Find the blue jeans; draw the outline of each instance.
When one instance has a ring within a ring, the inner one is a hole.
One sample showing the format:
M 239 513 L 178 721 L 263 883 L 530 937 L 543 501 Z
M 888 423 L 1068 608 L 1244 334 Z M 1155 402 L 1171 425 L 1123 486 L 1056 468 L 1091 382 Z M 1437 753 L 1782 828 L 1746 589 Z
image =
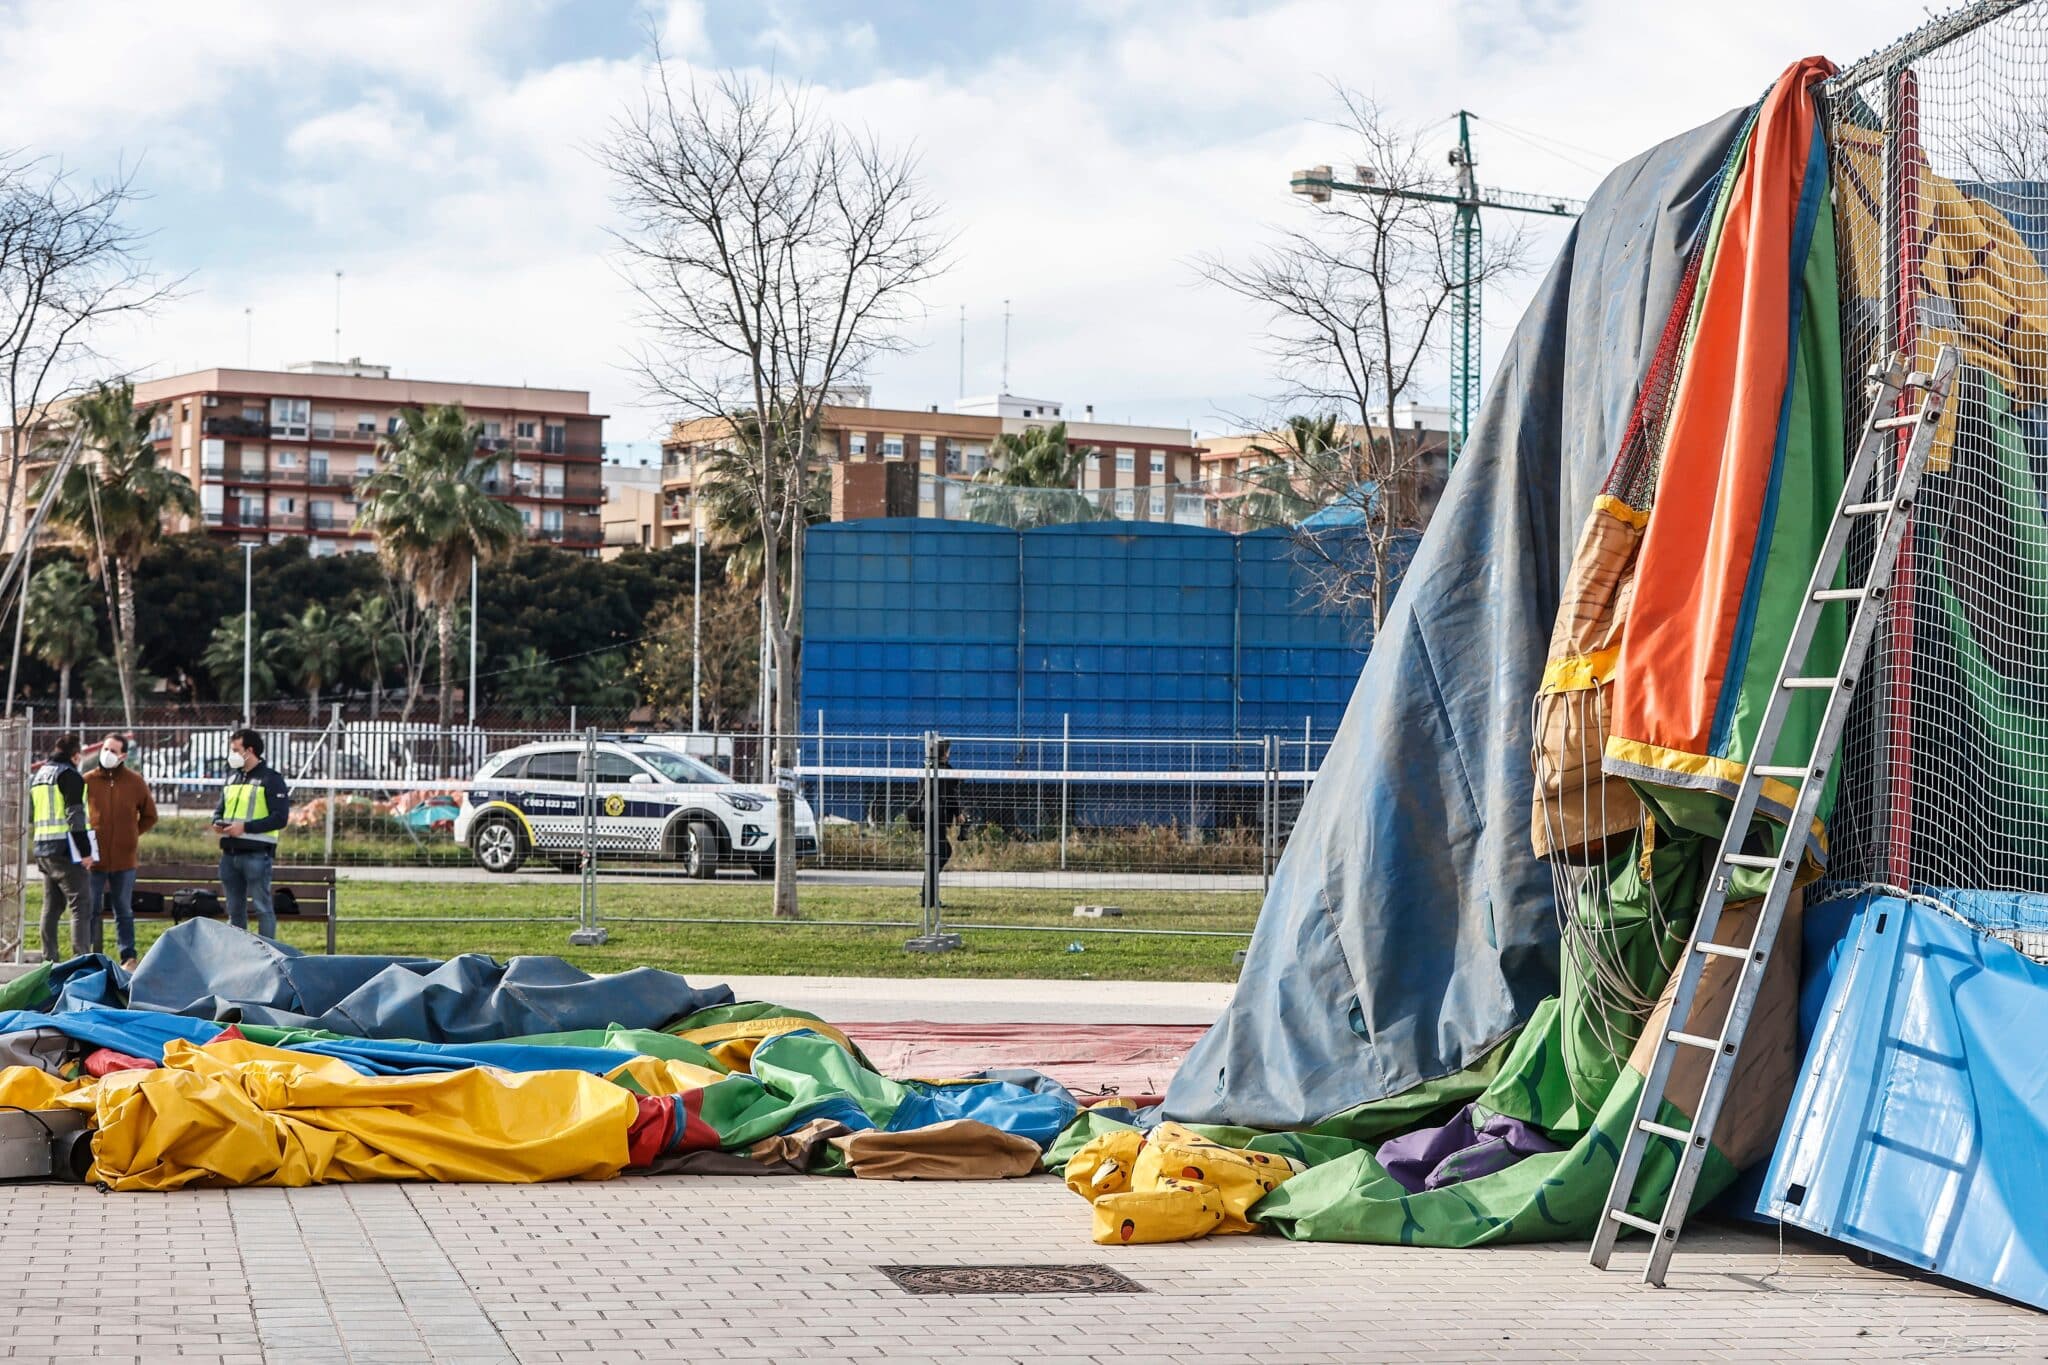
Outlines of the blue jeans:
M 106 871 L 95 869 L 89 873 L 88 904 L 94 927 L 94 942 L 96 947 L 101 941 L 98 916 L 110 893 L 116 929 L 119 961 L 124 962 L 136 956 L 134 920 L 132 898 L 138 870 Z
M 262 937 L 275 939 L 277 929 L 272 894 L 273 854 L 267 852 L 223 853 L 220 860 L 219 877 L 224 890 L 229 921 L 237 928 L 246 930 L 248 926 L 248 906 L 253 903 Z

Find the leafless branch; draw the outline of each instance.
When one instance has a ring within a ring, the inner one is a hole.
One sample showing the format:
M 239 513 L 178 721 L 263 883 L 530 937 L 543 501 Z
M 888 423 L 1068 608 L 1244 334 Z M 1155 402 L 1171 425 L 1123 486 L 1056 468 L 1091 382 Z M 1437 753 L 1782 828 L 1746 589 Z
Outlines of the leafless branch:
M 778 768 L 793 767 L 798 662 L 802 636 L 803 546 L 822 413 L 835 388 L 861 376 L 880 355 L 902 349 L 920 288 L 943 269 L 950 242 L 938 227 L 938 209 L 921 188 L 916 160 L 835 123 L 807 90 L 735 73 L 675 80 L 656 46 L 649 83 L 639 104 L 619 118 L 598 157 L 611 173 L 625 226 L 616 234 L 622 268 L 639 301 L 643 343 L 635 362 L 646 387 L 679 415 L 751 427 L 768 633 L 778 685 L 773 689 Z M 777 913 L 794 913 L 791 803 L 779 801 Z
M 4 502 L 0 502 L 0 544 L 11 538 L 13 513 L 20 499 L 23 464 L 36 448 L 39 424 L 52 405 L 103 374 L 95 371 L 102 358 L 94 348 L 97 333 L 109 320 L 150 310 L 174 295 L 182 280 L 165 280 L 148 271 L 140 252 L 146 236 L 125 221 L 138 195 L 132 171 L 124 168 L 105 181 L 84 181 L 44 158 L 0 153 L 0 384 L 4 384 L 12 435 L 5 448 Z
M 1416 132 L 1391 120 L 1365 96 L 1339 88 L 1337 126 L 1349 137 L 1357 178 L 1385 192 L 1341 195 L 1315 207 L 1309 224 L 1280 231 L 1273 243 L 1242 261 L 1208 257 L 1197 264 L 1203 278 L 1263 308 L 1269 320 L 1267 347 L 1281 388 L 1275 400 L 1294 412 L 1333 419 L 1349 434 L 1321 463 L 1296 469 L 1291 482 L 1300 496 L 1324 499 L 1315 506 L 1349 505 L 1355 527 L 1342 536 L 1314 528 L 1296 535 L 1298 549 L 1315 563 L 1323 596 L 1337 604 L 1368 605 L 1375 629 L 1383 618 L 1400 540 L 1420 526 L 1434 447 L 1397 429 L 1396 410 L 1426 365 L 1442 362 L 1445 324 L 1468 274 L 1458 256 L 1454 205 L 1407 195 L 1446 195 L 1455 188 Z M 1528 251 L 1523 233 L 1510 229 L 1483 246 L 1468 275 L 1476 289 L 1519 270 Z

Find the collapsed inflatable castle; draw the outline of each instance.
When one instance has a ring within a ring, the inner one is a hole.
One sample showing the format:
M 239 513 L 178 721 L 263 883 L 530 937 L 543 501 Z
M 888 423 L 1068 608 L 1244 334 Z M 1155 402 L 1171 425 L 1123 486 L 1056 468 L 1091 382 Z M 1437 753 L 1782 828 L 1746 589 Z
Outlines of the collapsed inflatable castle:
M 1959 358 L 1845 735 L 1814 817 L 1788 830 L 1789 790 L 1767 782 L 1743 842 L 1798 870 L 1692 1203 L 1771 1217 L 2048 1308 L 2048 1095 L 2036 1041 L 2048 1028 L 2048 117 L 2048 14 L 2007 2 L 1974 7 L 1845 72 L 1818 57 L 1793 64 L 1757 102 L 1647 151 L 1607 177 L 1522 320 L 1277 871 L 1232 1003 L 1152 1108 L 1085 1107 L 1046 1077 L 1011 1071 L 936 1083 L 885 1078 L 830 1023 L 646 970 L 595 980 L 551 960 L 305 958 L 204 921 L 167 932 L 130 981 L 101 958 L 51 965 L 0 990 L 0 1100 L 78 1135 L 81 1173 L 116 1190 L 381 1179 L 528 1180 L 703 1171 L 979 1178 L 1052 1170 L 1092 1204 L 1096 1240 L 1124 1245 L 1234 1232 L 1437 1247 L 1592 1236 L 1671 1010 L 1673 984 L 1844 482 L 1845 450 L 1870 417 L 1865 375 L 1894 355 L 1923 370 L 1944 347 Z M 1848 631 L 1840 612 L 1820 619 L 1807 671 L 1840 666 Z M 1725 1012 L 1736 964 L 1708 964 L 1691 1017 Z M 1683 1128 L 1706 1060 L 1675 1067 L 1665 1117 Z M 1786 741 L 1815 743 L 1823 697 L 1792 703 Z M 1635 1189 L 1653 1204 L 1677 1163 L 1657 1147 Z M 1721 931 L 1733 937 L 1760 892 L 1736 886 Z

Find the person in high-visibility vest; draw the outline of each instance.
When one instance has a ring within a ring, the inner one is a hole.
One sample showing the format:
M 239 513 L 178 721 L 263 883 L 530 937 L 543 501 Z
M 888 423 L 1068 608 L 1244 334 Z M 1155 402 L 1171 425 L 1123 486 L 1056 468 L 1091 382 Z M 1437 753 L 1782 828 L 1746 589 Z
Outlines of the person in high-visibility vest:
M 248 907 L 254 904 L 262 937 L 275 938 L 276 921 L 272 895 L 273 861 L 279 833 L 286 825 L 291 805 L 289 789 L 282 776 L 263 761 L 264 745 L 258 732 L 247 728 L 236 731 L 230 738 L 230 764 L 234 770 L 224 786 L 212 827 L 220 837 L 219 877 L 224 891 L 229 919 L 237 928 L 248 928 Z
M 71 954 L 76 956 L 97 951 L 96 907 L 88 905 L 88 874 L 95 864 L 97 847 L 91 827 L 83 779 L 75 763 L 83 745 L 75 733 L 61 734 L 44 762 L 36 770 L 30 782 L 29 798 L 34 854 L 44 881 L 44 904 L 40 927 L 43 958 L 47 962 L 57 961 L 59 924 L 68 908 L 71 922 Z

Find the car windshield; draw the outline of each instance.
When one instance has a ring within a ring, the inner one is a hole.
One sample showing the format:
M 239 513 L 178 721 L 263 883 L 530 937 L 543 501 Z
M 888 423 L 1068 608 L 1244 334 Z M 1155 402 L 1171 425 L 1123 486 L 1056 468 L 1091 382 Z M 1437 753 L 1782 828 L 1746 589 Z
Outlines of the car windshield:
M 649 746 L 635 749 L 636 756 L 660 772 L 670 781 L 682 783 L 706 783 L 727 784 L 732 780 L 716 769 L 682 753 Z

